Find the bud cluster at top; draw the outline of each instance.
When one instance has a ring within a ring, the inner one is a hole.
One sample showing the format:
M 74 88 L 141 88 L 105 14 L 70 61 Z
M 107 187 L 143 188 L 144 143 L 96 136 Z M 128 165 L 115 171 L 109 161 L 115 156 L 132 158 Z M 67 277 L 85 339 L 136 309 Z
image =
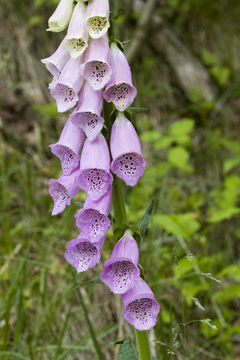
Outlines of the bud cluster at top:
M 62 212 L 80 190 L 85 191 L 87 196 L 83 207 L 75 213 L 76 225 L 81 231 L 77 237 L 66 244 L 65 258 L 79 273 L 93 267 L 100 261 L 100 252 L 105 240 L 106 233 L 111 225 L 109 217 L 112 201 L 112 193 L 113 173 L 130 186 L 134 186 L 143 175 L 146 164 L 143 158 L 140 141 L 132 124 L 125 116 L 123 112 L 132 104 L 137 92 L 132 83 L 131 69 L 123 52 L 114 41 L 110 46 L 107 33 L 109 26 L 109 0 L 93 0 L 85 1 L 61 0 L 48 22 L 49 26 L 48 31 L 59 32 L 67 28 L 66 34 L 56 51 L 50 56 L 42 60 L 53 77 L 49 87 L 51 94 L 55 100 L 59 112 L 65 112 L 75 107 L 69 116 L 58 141 L 50 146 L 51 152 L 61 160 L 62 174 L 58 179 L 49 179 L 49 192 L 54 201 L 52 216 Z M 140 278 L 138 263 L 139 257 L 139 247 L 128 229 L 123 237 L 116 244 L 109 259 L 104 263 L 104 270 L 101 274 L 101 280 L 115 293 L 122 294 L 124 310 L 123 315 L 126 320 L 138 329 L 143 330 L 151 328 L 155 324 L 159 306 L 151 290 L 144 280 Z M 103 100 L 113 103 L 118 113 L 111 129 L 110 147 L 112 163 L 107 142 L 101 131 L 104 124 L 103 111 Z

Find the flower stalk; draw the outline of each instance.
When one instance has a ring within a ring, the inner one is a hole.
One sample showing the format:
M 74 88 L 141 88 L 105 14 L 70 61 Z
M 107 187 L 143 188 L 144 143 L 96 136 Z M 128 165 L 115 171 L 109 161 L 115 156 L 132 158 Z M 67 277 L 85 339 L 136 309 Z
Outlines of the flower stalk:
M 126 210 L 124 197 L 122 185 L 122 180 L 116 177 L 113 186 L 113 206 L 115 218 L 115 224 L 116 228 L 122 225 L 128 224 L 127 214 Z M 148 331 L 140 331 L 136 329 L 135 328 L 135 333 L 137 348 L 138 350 L 139 360 L 151 360 L 151 353 L 149 340 L 148 335 Z

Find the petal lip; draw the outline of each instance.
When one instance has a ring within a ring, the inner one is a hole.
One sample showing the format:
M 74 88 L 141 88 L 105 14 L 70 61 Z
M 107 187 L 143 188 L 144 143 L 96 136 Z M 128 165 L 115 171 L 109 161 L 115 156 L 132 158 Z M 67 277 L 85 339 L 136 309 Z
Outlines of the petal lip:
M 119 155 L 116 159 L 112 161 L 111 166 L 111 171 L 127 184 L 128 186 L 132 186 L 132 187 L 136 185 L 141 177 L 143 176 L 146 165 L 146 162 L 142 156 L 143 155 L 141 155 L 137 153 L 130 153 L 131 154 L 139 155 L 138 156 L 138 161 L 140 161 L 140 167 L 138 167 L 138 170 L 136 175 L 130 176 L 132 175 L 126 176 L 128 175 L 125 176 L 123 172 L 119 170 L 118 163 L 123 155 L 129 155 L 129 153 L 123 153 L 124 154 Z
M 113 103 L 118 111 L 123 111 L 127 109 L 133 102 L 137 94 L 137 91 L 135 87 L 130 83 L 124 81 L 120 81 L 116 83 L 106 87 L 106 88 L 103 95 L 104 99 L 108 102 L 113 102 Z M 114 89 L 115 87 L 119 87 L 123 85 L 128 87 L 128 92 L 125 92 L 124 98 L 125 97 L 124 102 L 122 98 L 118 99 L 121 95 L 122 97 L 122 92 L 119 94 L 116 92 L 120 90 L 118 89 Z

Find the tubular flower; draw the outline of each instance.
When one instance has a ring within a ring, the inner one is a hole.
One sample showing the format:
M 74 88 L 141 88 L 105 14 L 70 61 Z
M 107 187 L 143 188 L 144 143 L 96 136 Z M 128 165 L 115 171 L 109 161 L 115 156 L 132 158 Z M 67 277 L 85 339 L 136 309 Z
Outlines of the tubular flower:
M 56 155 L 56 156 L 60 158 L 63 174 L 64 175 L 69 175 L 76 169 L 80 166 L 80 160 L 79 153 L 82 147 L 86 137 L 83 131 L 72 124 L 70 117 L 64 127 L 60 137 L 57 143 L 50 145 L 52 153 Z
M 90 0 L 87 7 L 86 19 L 87 29 L 90 36 L 91 37 L 95 39 L 99 38 L 105 34 L 110 26 L 109 21 L 109 1 L 107 0 Z
M 85 26 L 85 5 L 79 2 L 75 5 L 75 6 L 71 20 L 69 25 L 67 34 L 64 43 L 66 48 L 69 52 L 72 58 L 76 58 L 83 54 L 88 45 L 87 43 L 88 39 L 88 35 Z
M 126 110 L 132 103 L 137 93 L 136 89 L 132 83 L 132 76 L 130 67 L 125 56 L 115 43 L 112 43 L 110 50 L 110 64 L 112 71 L 112 75 L 110 80 L 106 86 L 106 89 L 104 93 L 104 97 L 107 102 L 113 102 L 117 110 L 122 111 Z
M 123 180 L 126 184 L 131 186 L 135 186 L 139 179 L 143 174 L 146 163 L 142 156 L 141 145 L 137 134 L 132 124 L 123 114 L 119 113 L 112 127 L 110 144 L 111 152 L 113 160 L 111 165 L 111 169 L 113 173 Z
M 73 0 L 60 0 L 60 1 L 56 9 L 50 18 L 49 17 L 48 24 L 49 28 L 46 31 L 59 32 L 63 30 L 67 27 L 69 22 L 71 18 L 73 7 Z
M 67 250 L 64 255 L 67 262 L 74 267 L 78 273 L 85 271 L 99 263 L 100 259 L 100 251 L 103 245 L 104 241 L 104 236 L 100 241 L 96 243 L 92 243 L 88 238 L 89 237 L 84 236 L 80 233 L 76 239 L 69 241 L 66 245 Z
M 60 213 L 64 210 L 67 205 L 70 205 L 71 199 L 80 191 L 79 187 L 77 183 L 77 178 L 79 174 L 79 173 L 78 169 L 69 176 L 61 175 L 57 180 L 53 179 L 49 179 L 48 183 L 50 186 L 49 190 L 49 194 L 51 195 L 54 201 L 54 207 L 52 211 L 52 215 L 56 215 Z
M 85 82 L 80 92 L 78 104 L 74 112 L 70 115 L 72 123 L 84 131 L 86 135 L 89 140 L 93 140 L 101 131 L 103 126 L 104 120 L 101 116 L 102 109 L 103 105 L 102 92 L 100 91 L 94 91 L 89 84 Z
M 137 329 L 141 331 L 148 330 L 154 326 L 156 322 L 158 313 L 160 309 L 160 305 L 156 300 L 153 293 L 150 288 L 147 284 L 142 278 L 138 278 L 138 280 L 134 283 L 133 287 L 129 289 L 126 293 L 122 295 L 123 307 L 123 313 L 124 319 L 132 325 Z
M 110 156 L 108 148 L 107 143 L 103 135 L 101 133 L 92 141 L 86 140 L 82 150 L 80 165 L 79 186 L 86 192 L 90 199 L 95 201 L 100 199 L 104 195 L 106 194 L 109 189 L 111 185 L 113 180 L 112 176 L 110 172 Z
M 76 224 L 78 228 L 81 228 L 83 234 L 87 234 L 91 241 L 97 241 L 101 239 L 105 235 L 111 224 L 111 223 L 108 217 L 109 212 L 111 207 L 112 197 L 112 191 L 111 186 L 108 191 L 102 198 L 97 201 L 92 201 L 88 196 L 85 202 L 83 209 L 78 210 L 76 214 L 75 213 Z
M 132 236 L 131 231 L 127 230 L 122 238 L 118 241 L 113 250 L 110 257 L 104 264 L 104 270 L 100 276 L 101 280 L 109 287 L 112 292 L 118 294 L 122 294 L 129 290 L 134 284 L 140 273 L 138 266 L 139 256 L 139 251 L 138 246 L 136 242 Z
M 53 75 L 53 80 L 49 85 L 49 89 L 53 88 L 57 81 L 62 70 L 66 63 L 69 59 L 69 54 L 64 45 L 64 39 L 60 44 L 56 51 L 50 56 L 41 60 L 42 63 L 46 65 L 47 70 Z
M 94 90 L 99 90 L 103 88 L 109 81 L 111 77 L 112 72 L 110 66 L 108 62 L 109 52 L 109 48 L 108 39 L 107 35 L 103 35 L 100 39 L 90 39 L 88 46 L 84 55 L 83 75 L 88 82 Z
M 64 112 L 68 110 L 74 106 L 78 100 L 78 94 L 83 84 L 84 80 L 82 77 L 81 64 L 81 59 L 71 59 L 71 57 L 64 67 L 61 73 L 55 86 L 50 90 L 51 94 L 56 101 L 58 110 L 60 112 Z

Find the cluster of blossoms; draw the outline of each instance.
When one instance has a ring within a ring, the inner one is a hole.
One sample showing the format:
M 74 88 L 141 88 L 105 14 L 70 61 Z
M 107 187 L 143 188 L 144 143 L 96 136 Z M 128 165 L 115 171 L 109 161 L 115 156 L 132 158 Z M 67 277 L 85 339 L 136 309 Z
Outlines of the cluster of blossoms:
M 77 237 L 66 244 L 65 260 L 75 267 L 78 273 L 93 267 L 100 261 L 100 252 L 105 240 L 106 233 L 111 225 L 108 215 L 111 210 L 113 173 L 128 185 L 134 186 L 142 175 L 146 164 L 142 156 L 141 145 L 132 123 L 125 117 L 124 112 L 132 103 L 136 95 L 136 89 L 133 85 L 131 71 L 125 56 L 116 42 L 109 43 L 107 33 L 109 26 L 109 0 L 91 0 L 87 1 L 60 0 L 59 4 L 49 21 L 49 31 L 60 32 L 68 26 L 66 35 L 53 55 L 42 60 L 53 77 L 49 87 L 51 94 L 55 100 L 59 112 L 65 112 L 77 105 L 69 117 L 57 143 L 50 145 L 52 153 L 61 160 L 62 174 L 57 180 L 53 179 L 49 180 L 49 192 L 54 201 L 53 215 L 60 214 L 80 190 L 85 191 L 87 196 L 83 208 L 79 209 L 75 215 L 76 225 L 81 231 Z M 116 244 L 109 259 L 105 263 L 100 277 L 113 293 L 122 294 L 124 319 L 140 330 L 150 329 L 156 322 L 159 306 L 150 288 L 140 276 L 138 264 L 139 258 L 138 245 L 128 229 L 124 235 Z M 101 131 L 105 122 L 102 116 L 103 99 L 114 104 L 118 114 L 111 130 L 110 146 L 112 163 L 107 142 Z

